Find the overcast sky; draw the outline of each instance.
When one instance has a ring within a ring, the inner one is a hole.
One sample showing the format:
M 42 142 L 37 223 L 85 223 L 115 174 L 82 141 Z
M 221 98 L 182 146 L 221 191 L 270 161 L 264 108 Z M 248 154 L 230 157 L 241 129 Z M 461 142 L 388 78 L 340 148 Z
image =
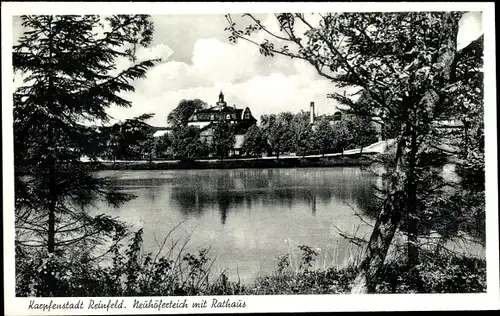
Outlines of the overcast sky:
M 326 94 L 335 91 L 342 92 L 317 74 L 312 66 L 302 61 L 279 56 L 272 58 L 261 55 L 256 47 L 251 44 L 241 41 L 236 44 L 228 43 L 229 32 L 223 31 L 227 24 L 224 15 L 164 15 L 152 16 L 155 26 L 154 38 L 151 47 L 138 51 L 139 59 L 162 57 L 162 62 L 149 70 L 146 78 L 135 82 L 136 92 L 122 94 L 134 103 L 131 108 L 112 108 L 108 112 L 117 119 L 123 119 L 146 113 L 156 113 L 150 123 L 157 126 L 164 126 L 169 112 L 176 107 L 180 100 L 199 98 L 214 106 L 221 89 L 224 93 L 227 102 L 240 108 L 249 106 L 257 119 L 261 115 L 285 111 L 298 112 L 302 109 L 308 111 L 310 101 L 315 101 L 317 114 L 331 113 L 335 112 L 335 100 L 325 98 Z M 459 48 L 478 37 L 482 32 L 482 17 L 480 12 L 469 12 L 461 19 L 458 40 Z M 19 19 L 14 19 L 14 39 L 22 32 Z M 265 23 L 275 23 L 274 16 L 260 15 L 259 18 Z M 263 38 L 263 34 L 256 35 Z

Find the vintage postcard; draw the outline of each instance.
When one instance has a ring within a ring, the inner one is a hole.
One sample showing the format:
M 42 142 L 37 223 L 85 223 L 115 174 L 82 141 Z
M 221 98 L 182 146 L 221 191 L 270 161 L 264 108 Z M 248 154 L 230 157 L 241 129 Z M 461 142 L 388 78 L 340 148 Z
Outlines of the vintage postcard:
M 4 298 L 7 315 L 85 315 L 426 310 L 485 310 L 500 308 L 499 282 L 495 43 L 494 3 L 189 3 L 2 3 L 3 188 L 4 230 Z

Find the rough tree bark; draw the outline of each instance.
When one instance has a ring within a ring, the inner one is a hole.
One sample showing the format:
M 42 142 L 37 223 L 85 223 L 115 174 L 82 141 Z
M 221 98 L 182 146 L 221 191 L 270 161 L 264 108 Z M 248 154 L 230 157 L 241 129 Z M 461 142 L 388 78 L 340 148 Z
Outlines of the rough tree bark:
M 377 219 L 367 247 L 367 253 L 359 268 L 359 272 L 353 284 L 351 291 L 352 294 L 360 294 L 373 293 L 375 290 L 376 283 L 389 249 L 390 245 L 401 220 L 401 213 L 406 197 L 406 182 L 407 174 L 404 169 L 406 162 L 407 155 L 403 153 L 407 150 L 408 137 L 401 137 L 398 142 L 397 149 L 397 159 L 395 169 L 392 176 L 388 197 L 384 202 L 380 213 Z
M 49 121 L 47 137 L 47 145 L 49 151 L 48 164 L 48 218 L 47 223 L 48 227 L 47 242 L 47 250 L 49 254 L 55 254 L 56 242 L 55 236 L 56 232 L 55 226 L 56 220 L 55 216 L 57 203 L 56 177 L 56 168 L 57 158 L 53 152 L 54 150 L 55 136 L 54 129 Z M 50 265 L 41 271 L 42 275 L 42 280 L 46 281 L 42 288 L 42 296 L 53 296 L 57 284 L 52 266 Z M 52 66 L 50 63 L 48 66 L 48 89 L 47 87 L 48 103 L 49 106 L 54 106 L 53 94 L 54 88 Z M 48 36 L 49 42 L 49 57 L 52 58 L 53 39 L 52 26 L 51 23 Z M 52 17 L 49 17 L 50 23 L 52 22 Z
M 383 204 L 381 211 L 377 219 L 366 249 L 366 256 L 359 267 L 359 271 L 351 290 L 352 294 L 374 293 L 378 279 L 382 271 L 384 262 L 390 246 L 401 220 L 402 212 L 407 211 L 406 201 L 411 190 L 408 186 L 408 179 L 411 185 L 414 170 L 408 170 L 412 151 L 412 136 L 405 133 L 407 126 L 403 126 L 401 135 L 398 140 L 397 147 L 395 168 L 393 172 L 386 199 Z M 436 66 L 441 68 L 441 79 L 445 82 L 449 80 L 456 54 L 456 38 L 458 30 L 458 21 L 451 12 L 447 12 L 443 21 L 442 34 L 442 44 Z M 426 107 L 426 111 L 430 117 L 434 112 L 439 99 L 436 91 L 429 89 L 423 96 L 418 105 Z
M 412 128 L 411 135 L 411 142 L 408 160 L 407 194 L 408 194 L 406 203 L 407 207 L 406 218 L 407 227 L 406 227 L 408 238 L 407 244 L 408 262 L 409 267 L 413 267 L 419 264 L 419 256 L 417 220 L 416 196 L 415 171 L 416 157 L 418 148 L 416 131 Z
M 52 152 L 49 152 L 49 166 L 48 201 L 48 232 L 47 247 L 48 253 L 54 253 L 55 249 L 55 211 L 57 195 L 56 191 L 55 174 L 55 163 L 57 158 L 54 156 Z M 53 83 L 52 76 L 53 76 L 51 63 L 48 66 L 48 85 L 47 92 L 49 107 L 55 106 L 52 99 L 53 95 Z M 55 137 L 53 128 L 49 122 L 47 137 L 47 146 L 49 151 L 54 150 L 54 137 Z M 49 35 L 48 33 L 49 47 L 49 58 L 52 58 L 52 50 L 53 40 L 52 27 L 50 23 Z M 52 22 L 52 17 L 49 17 L 50 21 Z

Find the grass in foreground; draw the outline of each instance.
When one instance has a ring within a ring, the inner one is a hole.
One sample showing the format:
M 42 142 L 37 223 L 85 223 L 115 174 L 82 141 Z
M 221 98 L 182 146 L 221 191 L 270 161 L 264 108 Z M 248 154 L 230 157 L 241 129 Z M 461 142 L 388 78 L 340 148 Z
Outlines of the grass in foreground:
M 316 249 L 306 246 L 299 246 L 303 256 L 295 262 L 291 262 L 292 254 L 287 254 L 279 257 L 275 272 L 270 275 L 257 278 L 251 285 L 244 285 L 239 282 L 229 281 L 225 273 L 220 274 L 217 278 L 210 280 L 210 273 L 213 262 L 207 255 L 208 249 L 202 249 L 196 255 L 180 252 L 175 254 L 172 247 L 162 256 L 149 254 L 141 255 L 142 231 L 138 231 L 125 252 L 114 251 L 111 265 L 105 268 L 91 261 L 62 261 L 54 256 L 41 259 L 26 257 L 18 258 L 16 277 L 16 296 L 23 296 L 149 296 L 244 295 L 313 294 L 346 294 L 350 292 L 352 282 L 357 274 L 356 259 L 342 266 L 323 268 L 312 268 L 318 254 Z M 486 292 L 486 264 L 485 260 L 450 253 L 438 255 L 422 252 L 422 263 L 412 270 L 408 269 L 403 255 L 394 258 L 386 265 L 377 289 L 377 293 L 469 293 Z M 57 285 L 54 290 L 46 287 L 48 277 L 53 277 Z

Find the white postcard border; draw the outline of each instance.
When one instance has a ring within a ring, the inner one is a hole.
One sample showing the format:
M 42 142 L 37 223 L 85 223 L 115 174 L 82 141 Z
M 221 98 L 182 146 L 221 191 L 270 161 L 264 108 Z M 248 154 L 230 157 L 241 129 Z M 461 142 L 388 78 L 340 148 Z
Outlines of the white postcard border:
M 88 309 L 89 301 L 123 300 L 128 309 L 116 309 L 106 312 L 110 314 L 227 313 L 286 312 L 363 311 L 455 310 L 500 309 L 499 262 L 498 243 L 497 134 L 496 120 L 495 31 L 494 3 L 398 3 L 197 3 L 81 3 L 57 3 L 53 2 L 17 3 L 2 3 L 2 126 L 3 159 L 4 261 L 4 296 L 6 315 L 85 314 L 91 315 L 107 313 L 102 309 Z M 12 94 L 13 89 L 11 49 L 12 45 L 12 16 L 23 14 L 100 14 L 133 13 L 156 14 L 206 14 L 244 12 L 263 13 L 274 12 L 369 11 L 440 11 L 443 10 L 482 11 L 485 42 L 484 60 L 485 64 L 485 138 L 487 215 L 486 219 L 487 239 L 487 293 L 481 294 L 387 294 L 365 295 L 307 295 L 196 297 L 64 298 L 16 298 L 14 288 L 15 281 L 14 266 L 14 198 L 12 186 L 14 182 L 13 165 Z M 185 299 L 191 302 L 207 299 L 209 307 L 214 298 L 219 300 L 244 301 L 246 308 L 164 309 L 133 309 L 134 300 L 148 300 L 181 301 Z M 45 311 L 29 309 L 30 299 L 42 304 L 73 302 L 81 300 L 86 308 L 79 310 L 57 310 Z

